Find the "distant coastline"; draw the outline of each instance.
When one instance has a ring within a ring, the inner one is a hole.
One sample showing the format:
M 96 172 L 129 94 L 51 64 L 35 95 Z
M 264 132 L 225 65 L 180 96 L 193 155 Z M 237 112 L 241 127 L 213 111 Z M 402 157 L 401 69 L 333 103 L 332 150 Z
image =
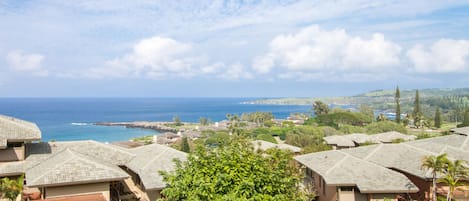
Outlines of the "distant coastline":
M 177 129 L 167 126 L 166 125 L 172 123 L 170 122 L 157 122 L 141 121 L 137 121 L 135 122 L 100 122 L 94 123 L 94 125 L 101 126 L 123 126 L 127 128 L 136 128 L 149 129 L 154 130 L 158 132 L 177 132 Z

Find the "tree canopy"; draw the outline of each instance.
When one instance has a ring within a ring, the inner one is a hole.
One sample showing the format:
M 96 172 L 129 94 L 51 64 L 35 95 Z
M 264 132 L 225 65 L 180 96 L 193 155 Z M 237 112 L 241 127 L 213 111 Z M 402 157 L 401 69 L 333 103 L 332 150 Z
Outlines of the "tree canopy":
M 400 99 L 400 91 L 398 86 L 397 85 L 395 94 L 396 108 L 396 119 L 395 119 L 397 123 L 400 123 L 401 121 L 401 116 Z
M 11 179 L 7 177 L 1 179 L 0 182 L 0 198 L 4 197 L 12 201 L 15 200 L 22 191 L 23 187 L 23 180 L 24 176 L 23 175 L 16 179 Z
M 329 113 L 329 109 L 328 105 L 320 101 L 316 101 L 313 103 L 313 107 L 314 113 L 316 116 L 327 114 Z
M 176 169 L 173 173 L 161 172 L 165 181 L 169 186 L 162 191 L 164 198 L 162 200 L 172 201 L 187 200 L 251 200 L 255 201 L 268 200 L 306 200 L 306 194 L 300 192 L 298 185 L 300 181 L 300 173 L 292 161 L 292 153 L 276 149 L 269 149 L 264 153 L 261 151 L 254 151 L 252 144 L 245 140 L 241 140 L 238 138 L 227 144 L 222 145 L 212 149 L 201 146 L 197 147 L 196 151 L 188 156 L 187 162 L 175 161 L 176 165 Z

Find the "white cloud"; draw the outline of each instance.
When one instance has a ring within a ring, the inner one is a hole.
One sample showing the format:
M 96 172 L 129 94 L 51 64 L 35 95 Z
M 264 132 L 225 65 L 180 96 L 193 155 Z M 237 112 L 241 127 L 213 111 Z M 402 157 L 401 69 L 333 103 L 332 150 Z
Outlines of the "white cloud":
M 295 34 L 281 35 L 274 38 L 270 43 L 270 48 L 268 53 L 261 57 L 257 57 L 253 63 L 253 69 L 259 73 L 269 73 L 275 66 L 288 72 L 313 72 L 311 73 L 338 71 L 342 73 L 378 72 L 387 71 L 400 64 L 400 57 L 401 47 L 393 42 L 385 40 L 383 34 L 376 33 L 369 39 L 351 36 L 344 29 L 337 29 L 330 31 L 324 30 L 315 25 L 307 27 Z
M 8 53 L 6 57 L 6 60 L 10 69 L 10 70 L 21 73 L 24 73 L 36 76 L 46 76 L 48 75 L 48 71 L 42 68 L 42 63 L 44 59 L 44 56 L 40 54 L 26 54 L 19 50 L 15 51 L 13 51 Z
M 248 79 L 252 79 L 253 77 L 252 73 L 249 72 L 245 70 L 244 66 L 240 64 L 234 64 L 230 66 L 224 71 L 224 72 L 219 75 L 220 78 L 228 80 L 233 80 Z
M 195 74 L 193 64 L 196 63 L 198 58 L 194 57 L 191 57 L 191 46 L 187 44 L 179 42 L 170 38 L 158 37 L 153 37 L 144 39 L 135 44 L 131 52 L 121 57 L 108 61 L 104 67 L 93 68 L 87 72 L 87 76 L 100 78 L 107 77 L 111 78 L 118 77 L 145 77 L 153 79 L 166 79 L 172 77 L 191 77 Z
M 440 73 L 463 72 L 469 70 L 469 40 L 440 39 L 427 48 L 422 45 L 416 45 L 406 52 L 409 59 L 413 65 L 416 72 L 425 73 Z
M 98 78 L 145 78 L 161 80 L 180 78 L 205 77 L 217 78 L 229 80 L 250 79 L 254 76 L 250 73 L 245 71 L 245 68 L 241 64 L 227 65 L 221 62 L 216 62 L 210 63 L 208 59 L 196 55 L 195 51 L 191 45 L 180 42 L 170 38 L 158 37 L 151 37 L 140 41 L 134 45 L 131 52 L 120 57 L 106 62 L 103 67 L 91 68 L 85 72 L 85 77 Z

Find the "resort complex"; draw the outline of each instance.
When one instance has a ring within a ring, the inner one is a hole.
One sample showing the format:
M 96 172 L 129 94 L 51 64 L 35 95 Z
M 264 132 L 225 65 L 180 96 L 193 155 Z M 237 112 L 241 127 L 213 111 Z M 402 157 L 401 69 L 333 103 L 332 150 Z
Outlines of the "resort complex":
M 14 179 L 24 175 L 24 188 L 22 194 L 23 199 L 30 200 L 65 201 L 69 200 L 76 201 L 149 200 L 153 201 L 160 197 L 160 191 L 166 186 L 158 172 L 173 170 L 173 159 L 185 160 L 187 154 L 164 145 L 154 144 L 129 149 L 93 141 L 42 142 L 41 141 L 41 130 L 33 123 L 6 116 L 0 116 L 0 178 L 7 177 Z
M 294 158 L 305 168 L 305 184 L 315 189 L 318 201 L 344 201 L 391 200 L 416 200 L 423 201 L 432 199 L 432 172 L 422 168 L 422 161 L 426 156 L 437 155 L 447 153 L 449 160 L 469 160 L 469 126 L 452 130 L 453 134 L 431 138 L 400 143 L 384 143 L 353 148 L 326 151 L 302 155 Z M 335 144 L 341 147 L 355 147 L 354 143 L 346 143 L 351 137 L 346 135 L 336 139 L 330 138 L 326 141 L 331 144 Z M 469 189 L 465 187 L 459 187 L 454 190 L 454 199 L 463 201 L 469 199 Z M 448 186 L 439 181 L 437 191 L 439 195 L 446 196 L 448 192 Z M 379 139 L 379 137 L 370 135 L 370 139 Z M 352 141 L 357 143 L 357 139 Z
M 36 124 L 8 116 L 0 116 L 0 178 L 8 178 L 13 180 L 24 177 L 24 187 L 18 198 L 26 200 L 61 201 L 98 201 L 131 200 L 154 201 L 163 197 L 161 191 L 169 185 L 164 182 L 160 171 L 175 171 L 174 159 L 186 161 L 187 153 L 171 148 L 166 141 L 160 143 L 160 139 L 180 136 L 173 133 L 164 133 L 151 144 L 125 147 L 89 140 L 85 141 L 41 142 L 41 132 Z M 423 168 L 422 162 L 425 157 L 446 154 L 449 160 L 469 161 L 469 127 L 462 128 L 452 129 L 450 134 L 436 137 L 417 140 L 415 135 L 408 135 L 393 131 L 370 135 L 360 133 L 345 135 L 335 135 L 324 137 L 324 143 L 329 145 L 334 149 L 319 152 L 304 154 L 302 148 L 283 143 L 276 144 L 262 140 L 252 140 L 251 144 L 254 151 L 264 151 L 274 148 L 293 153 L 298 167 L 305 171 L 301 188 L 314 194 L 313 200 L 322 201 L 383 201 L 387 200 L 402 201 L 412 200 L 421 201 L 431 201 L 433 196 L 433 171 Z M 444 197 L 451 191 L 454 199 L 461 201 L 469 201 L 469 190 L 464 178 L 454 190 L 444 182 L 437 180 L 436 194 Z M 436 177 L 443 177 L 439 173 Z

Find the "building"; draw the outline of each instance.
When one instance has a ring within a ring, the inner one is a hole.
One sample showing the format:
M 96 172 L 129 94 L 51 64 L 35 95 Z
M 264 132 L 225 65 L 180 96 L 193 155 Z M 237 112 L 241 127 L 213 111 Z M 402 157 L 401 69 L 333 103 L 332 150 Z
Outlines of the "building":
M 253 145 L 255 150 L 257 150 L 259 149 L 264 151 L 271 148 L 276 148 L 284 150 L 288 150 L 294 153 L 295 154 L 297 154 L 301 153 L 302 148 L 287 144 L 275 144 L 267 141 L 261 140 L 255 140 L 251 142 Z
M 444 136 L 395 144 L 389 144 L 385 143 L 346 149 L 328 151 L 308 154 L 294 157 L 305 168 L 306 176 L 305 183 L 315 189 L 319 196 L 318 201 L 345 200 L 349 201 L 358 200 L 381 200 L 385 198 L 393 200 L 400 200 L 409 197 L 414 200 L 430 200 L 432 194 L 431 190 L 432 177 L 431 172 L 421 168 L 422 160 L 425 156 L 447 153 L 449 159 L 454 160 L 458 159 L 469 161 L 469 137 L 465 134 L 454 130 L 455 134 Z M 458 188 L 455 192 L 455 200 L 469 201 L 469 190 Z M 437 192 L 445 196 L 448 188 L 439 182 Z M 354 198 L 343 196 L 351 196 L 352 193 Z
M 126 148 L 94 141 L 40 142 L 33 142 L 41 139 L 41 133 L 38 127 L 33 123 L 5 116 L 0 116 L 0 137 L 6 144 L 0 151 L 2 162 L 0 162 L 0 178 L 5 177 L 17 178 L 21 175 L 25 175 L 25 187 L 24 196 L 32 200 L 58 201 L 65 200 L 87 200 L 100 201 L 123 200 L 154 200 L 160 196 L 160 191 L 166 186 L 158 171 L 169 171 L 174 168 L 173 159 L 185 160 L 187 154 L 163 145 L 154 144 L 133 148 Z
M 333 147 L 333 149 L 341 149 L 354 147 L 359 146 L 365 144 L 391 143 L 392 143 L 398 140 L 407 141 L 415 140 L 417 136 L 403 134 L 395 131 L 386 132 L 377 134 L 368 135 L 368 134 L 357 133 L 346 135 L 336 135 L 324 137 L 324 141 L 329 145 Z

